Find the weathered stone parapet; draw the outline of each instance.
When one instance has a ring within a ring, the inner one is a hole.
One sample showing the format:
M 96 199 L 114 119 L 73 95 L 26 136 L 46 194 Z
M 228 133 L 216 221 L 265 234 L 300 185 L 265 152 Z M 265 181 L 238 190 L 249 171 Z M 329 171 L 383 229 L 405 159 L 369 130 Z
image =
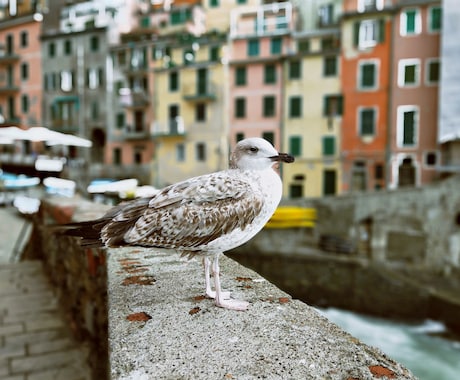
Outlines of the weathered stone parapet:
M 69 214 L 74 221 L 98 217 L 105 209 L 96 210 L 97 206 L 78 200 L 58 200 L 44 202 L 38 229 L 43 248 L 43 259 L 75 326 L 82 336 L 87 333 L 93 354 L 93 366 L 100 366 L 94 378 L 103 378 L 100 368 L 108 358 L 103 351 L 108 349 L 109 373 L 112 379 L 251 379 L 259 378 L 328 379 L 375 379 L 385 377 L 395 379 L 414 379 L 409 371 L 377 350 L 362 343 L 322 317 L 311 307 L 290 297 L 261 276 L 224 257 L 221 262 L 223 286 L 236 297 L 250 302 L 249 311 L 239 312 L 217 308 L 213 301 L 204 297 L 204 277 L 200 260 L 180 259 L 176 253 L 161 253 L 154 250 L 134 247 L 107 250 L 106 263 L 101 252 L 81 250 L 76 239 L 52 236 L 44 225 L 56 219 L 56 215 Z M 108 315 L 108 346 L 105 334 L 106 302 Z
M 293 299 L 256 273 L 245 268 L 228 258 L 222 258 L 221 264 L 223 285 L 237 298 L 250 301 L 249 311 L 239 312 L 217 308 L 213 301 L 204 297 L 204 279 L 202 265 L 198 260 L 187 261 L 174 254 L 159 253 L 148 249 L 123 248 L 111 251 L 108 258 L 109 298 L 109 328 L 111 371 L 111 379 L 342 379 L 377 379 L 383 374 L 392 379 L 410 379 L 414 378 L 407 370 L 377 350 L 363 344 L 330 322 L 308 305 Z
M 89 359 L 94 379 L 105 379 L 108 370 L 107 317 L 107 276 L 105 250 L 88 249 L 83 250 L 75 238 L 55 234 L 49 226 L 55 224 L 91 219 L 100 216 L 106 211 L 107 207 L 79 199 L 51 198 L 43 201 L 34 225 L 33 239 L 30 245 L 33 249 L 28 249 L 28 255 L 42 260 L 46 271 L 56 291 L 61 307 L 64 311 L 68 322 L 76 338 L 80 341 L 86 343 L 90 351 Z

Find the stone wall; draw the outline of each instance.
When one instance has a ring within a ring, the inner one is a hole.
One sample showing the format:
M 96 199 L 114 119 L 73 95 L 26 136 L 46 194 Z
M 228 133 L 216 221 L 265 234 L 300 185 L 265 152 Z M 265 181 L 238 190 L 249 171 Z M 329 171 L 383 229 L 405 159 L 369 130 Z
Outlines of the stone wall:
M 414 379 L 409 371 L 376 349 L 365 345 L 325 319 L 309 306 L 292 298 L 259 275 L 226 258 L 221 261 L 223 285 L 239 298 L 250 301 L 249 311 L 239 312 L 217 308 L 213 301 L 204 297 L 204 276 L 200 261 L 180 259 L 176 253 L 162 253 L 143 248 L 108 249 L 107 256 L 101 251 L 81 250 L 76 239 L 54 234 L 50 224 L 97 218 L 106 208 L 77 199 L 43 200 L 29 254 L 41 257 L 55 286 L 76 334 L 90 345 L 94 380 L 106 378 L 108 372 L 112 379 L 235 378 L 302 378 L 317 379 L 374 378 L 385 376 L 395 379 Z
M 70 200 L 57 198 L 43 201 L 38 215 L 35 220 L 32 239 L 26 252 L 28 258 L 41 259 L 58 296 L 60 304 L 77 339 L 87 344 L 90 351 L 89 357 L 94 379 L 107 379 L 108 365 L 107 290 L 107 276 L 105 251 L 97 249 L 82 249 L 75 238 L 55 234 L 50 225 L 89 219 L 103 214 L 107 207 L 77 199 Z

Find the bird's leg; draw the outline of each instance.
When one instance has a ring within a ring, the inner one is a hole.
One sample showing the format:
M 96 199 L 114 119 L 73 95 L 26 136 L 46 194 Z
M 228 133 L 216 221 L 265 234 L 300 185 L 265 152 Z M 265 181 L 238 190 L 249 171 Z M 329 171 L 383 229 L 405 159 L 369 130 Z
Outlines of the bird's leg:
M 210 275 L 211 263 L 209 257 L 205 256 L 203 259 L 203 263 L 205 271 L 205 275 L 206 295 L 210 298 L 216 299 L 216 292 L 212 290 L 211 285 Z M 230 292 L 222 292 L 222 296 L 225 300 L 230 298 Z
M 216 305 L 220 307 L 229 309 L 242 311 L 247 310 L 249 303 L 245 301 L 236 300 L 232 299 L 225 299 L 224 295 L 221 289 L 220 278 L 220 274 L 219 261 L 218 263 L 219 256 L 216 254 L 213 264 L 212 268 L 214 277 L 215 287 L 215 299 Z

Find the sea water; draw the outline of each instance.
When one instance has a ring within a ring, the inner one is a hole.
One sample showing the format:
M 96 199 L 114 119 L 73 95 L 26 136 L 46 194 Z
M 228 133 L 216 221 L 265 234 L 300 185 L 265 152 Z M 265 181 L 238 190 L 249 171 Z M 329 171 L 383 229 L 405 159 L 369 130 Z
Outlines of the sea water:
M 402 323 L 373 317 L 365 316 L 347 311 L 331 308 L 327 309 L 320 309 L 319 312 L 346 331 L 368 345 L 379 348 L 390 357 L 410 369 L 413 374 L 421 380 L 453 380 L 460 379 L 460 342 L 442 338 L 436 335 L 445 332 L 445 326 L 441 323 L 430 320 L 417 324 Z

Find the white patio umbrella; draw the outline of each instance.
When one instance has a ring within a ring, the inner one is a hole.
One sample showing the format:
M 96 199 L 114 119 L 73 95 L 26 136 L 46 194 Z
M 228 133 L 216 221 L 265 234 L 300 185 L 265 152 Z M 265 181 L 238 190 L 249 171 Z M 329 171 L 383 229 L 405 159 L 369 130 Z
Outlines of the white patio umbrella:
M 4 128 L 0 128 L 0 139 L 19 140 L 38 141 L 42 141 L 50 145 L 63 145 L 85 147 L 92 147 L 92 141 L 74 135 L 53 131 L 44 127 L 34 127 L 24 130 L 17 127 L 6 127 Z

